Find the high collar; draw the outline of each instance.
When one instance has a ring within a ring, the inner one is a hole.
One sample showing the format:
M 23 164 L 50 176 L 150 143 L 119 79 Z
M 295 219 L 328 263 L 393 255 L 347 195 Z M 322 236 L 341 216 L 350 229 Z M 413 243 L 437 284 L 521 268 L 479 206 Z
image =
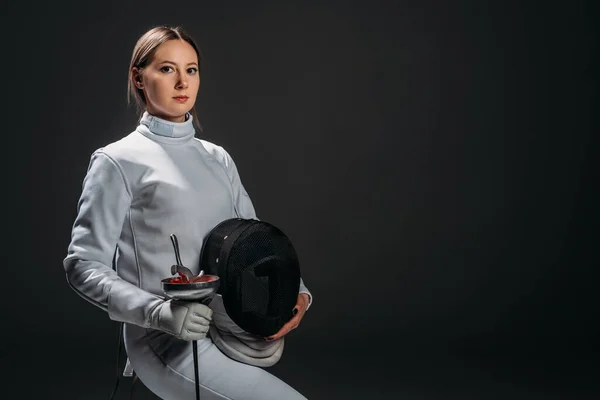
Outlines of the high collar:
M 186 113 L 186 120 L 183 122 L 172 122 L 150 114 L 146 110 L 142 116 L 139 124 L 136 130 L 145 136 L 157 142 L 169 144 L 181 144 L 189 142 L 195 136 L 195 130 L 193 124 L 193 117 L 190 113 Z

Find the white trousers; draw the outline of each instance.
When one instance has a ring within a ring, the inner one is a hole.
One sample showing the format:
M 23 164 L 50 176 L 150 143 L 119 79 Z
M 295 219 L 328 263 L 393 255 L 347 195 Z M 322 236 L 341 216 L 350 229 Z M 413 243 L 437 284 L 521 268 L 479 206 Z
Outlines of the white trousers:
M 195 400 L 195 381 L 192 343 L 181 340 L 163 332 L 124 323 L 124 341 L 126 351 L 132 366 L 139 379 L 150 391 L 163 400 Z M 230 399 L 235 400 L 307 400 L 304 396 L 280 379 L 263 369 L 238 362 L 227 357 L 213 344 L 209 337 L 198 342 L 198 372 L 200 384 L 200 400 Z

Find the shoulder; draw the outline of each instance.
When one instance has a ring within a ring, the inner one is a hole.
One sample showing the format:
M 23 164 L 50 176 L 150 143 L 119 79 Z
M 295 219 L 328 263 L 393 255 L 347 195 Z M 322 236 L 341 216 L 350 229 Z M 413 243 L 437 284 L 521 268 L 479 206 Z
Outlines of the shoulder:
M 123 139 L 117 141 L 104 144 L 100 147 L 94 149 L 91 154 L 91 162 L 100 163 L 119 164 L 119 159 L 123 157 L 120 156 L 125 153 L 123 148 L 122 141 Z
M 142 140 L 133 132 L 118 140 L 106 144 L 97 148 L 91 153 L 90 166 L 94 165 L 98 169 L 116 169 L 124 180 L 130 180 L 135 181 L 146 168 L 150 164 L 148 160 L 152 160 L 152 153 L 148 147 L 147 141 Z
M 92 158 L 96 155 L 102 155 L 109 159 L 114 163 L 120 166 L 128 174 L 136 170 L 150 166 L 156 163 L 157 156 L 163 152 L 161 145 L 148 139 L 137 131 L 133 131 L 120 139 L 106 144 L 94 150 Z
M 214 143 L 203 139 L 195 138 L 194 139 L 201 150 L 205 151 L 208 155 L 224 166 L 227 170 L 230 168 L 232 163 L 232 159 L 230 155 L 223 146 Z
M 126 162 L 129 160 L 133 160 L 145 154 L 148 154 L 148 140 L 144 140 L 143 136 L 134 131 L 120 139 L 106 144 L 103 146 L 95 150 L 94 153 L 102 153 L 111 158 L 117 162 Z

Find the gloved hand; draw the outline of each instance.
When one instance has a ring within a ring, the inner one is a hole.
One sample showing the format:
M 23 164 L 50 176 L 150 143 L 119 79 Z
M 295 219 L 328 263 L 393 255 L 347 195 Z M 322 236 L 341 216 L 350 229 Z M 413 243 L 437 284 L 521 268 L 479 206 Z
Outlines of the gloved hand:
M 150 318 L 150 324 L 153 329 L 157 329 L 173 335 L 178 338 L 188 341 L 199 340 L 205 338 L 209 329 L 209 324 L 212 319 L 212 310 L 206 305 L 196 302 L 192 302 L 177 300 L 166 300 L 155 308 L 152 312 Z

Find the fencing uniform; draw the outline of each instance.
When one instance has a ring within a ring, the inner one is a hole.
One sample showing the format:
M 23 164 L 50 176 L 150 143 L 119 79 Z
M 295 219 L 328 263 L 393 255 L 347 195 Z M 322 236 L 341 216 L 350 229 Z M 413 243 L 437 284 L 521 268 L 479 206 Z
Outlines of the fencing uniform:
M 193 117 L 188 114 L 186 122 L 174 123 L 151 115 L 146 112 L 135 130 L 123 138 L 94 151 L 86 174 L 64 266 L 68 282 L 72 289 L 86 300 L 106 311 L 110 319 L 124 323 L 124 343 L 130 361 L 140 380 L 155 394 L 165 400 L 193 399 L 195 394 L 192 343 L 152 328 L 150 314 L 164 299 L 160 281 L 171 275 L 170 266 L 176 263 L 170 235 L 175 234 L 178 239 L 182 263 L 198 275 L 202 240 L 215 225 L 228 218 L 257 218 L 252 202 L 243 186 L 233 160 L 221 146 L 194 137 Z M 306 398 L 290 386 L 263 369 L 234 361 L 223 354 L 208 337 L 198 341 L 199 375 L 202 399 L 292 400 Z M 227 319 L 220 296 L 216 296 L 210 305 L 214 318 Z M 313 298 L 301 279 L 299 292 L 309 294 L 309 308 Z M 116 271 L 111 267 L 115 256 Z

